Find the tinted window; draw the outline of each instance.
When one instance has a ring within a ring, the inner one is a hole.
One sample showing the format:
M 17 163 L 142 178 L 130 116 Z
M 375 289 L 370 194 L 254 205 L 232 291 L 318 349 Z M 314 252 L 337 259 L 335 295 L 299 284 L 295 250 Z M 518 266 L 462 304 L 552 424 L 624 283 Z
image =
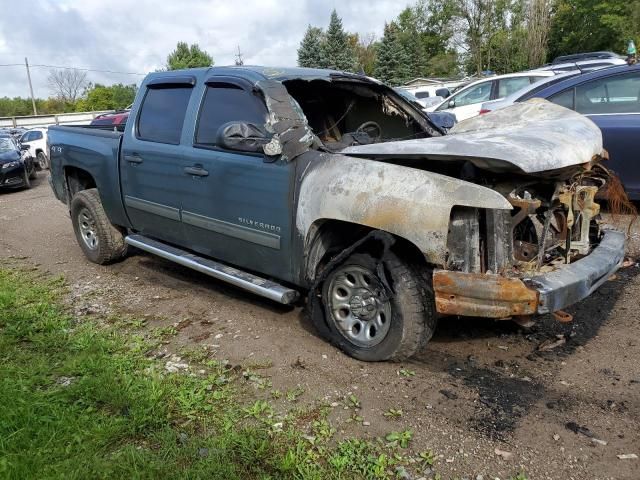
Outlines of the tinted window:
M 200 113 L 197 127 L 195 143 L 200 144 L 215 145 L 218 129 L 225 123 L 236 121 L 251 123 L 261 126 L 265 124 L 267 117 L 267 111 L 262 99 L 253 93 L 236 86 L 226 83 L 218 83 L 207 87 Z
M 578 86 L 576 88 L 575 107 L 578 112 L 585 114 L 628 113 L 636 113 L 640 112 L 640 71 L 626 74 L 597 79 Z
M 574 109 L 574 89 L 569 89 L 549 97 L 550 101 L 559 105 L 570 109 Z
M 514 77 L 512 78 L 507 78 L 498 80 L 498 98 L 503 98 L 521 89 L 530 85 L 530 81 L 529 77 Z
M 415 97 L 420 99 L 423 98 L 428 98 L 429 96 L 429 92 L 427 91 L 423 91 L 421 92 L 417 92 L 415 93 Z
M 43 138 L 43 135 L 41 131 L 34 131 L 30 133 L 32 134 L 31 135 L 29 139 L 30 141 L 35 140 L 39 140 Z
M 137 134 L 140 139 L 154 142 L 174 144 L 179 144 L 186 111 L 192 90 L 190 87 L 172 87 L 170 88 L 152 88 L 148 89 L 143 102 L 138 120 Z
M 20 140 L 22 142 L 29 142 L 31 139 L 31 133 L 33 132 L 28 132 L 24 134 L 23 134 Z

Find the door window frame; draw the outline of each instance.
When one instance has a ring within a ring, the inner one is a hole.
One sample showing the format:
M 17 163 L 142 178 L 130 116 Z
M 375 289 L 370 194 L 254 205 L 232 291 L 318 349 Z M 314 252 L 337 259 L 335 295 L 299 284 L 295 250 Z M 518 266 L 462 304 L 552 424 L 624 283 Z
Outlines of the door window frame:
M 197 143 L 196 139 L 206 99 L 208 88 L 225 88 L 223 87 L 214 87 L 215 84 L 228 84 L 238 88 L 251 95 L 256 90 L 253 84 L 246 79 L 239 77 L 224 75 L 214 75 L 207 78 L 204 83 L 204 90 L 201 97 L 197 111 L 195 126 L 191 142 L 193 148 L 223 152 L 231 154 L 237 154 L 245 156 L 253 156 L 258 158 L 262 158 L 266 155 L 261 152 L 248 152 L 226 149 L 218 145 L 214 145 Z M 269 111 L 263 98 L 259 98 L 266 112 L 268 115 Z

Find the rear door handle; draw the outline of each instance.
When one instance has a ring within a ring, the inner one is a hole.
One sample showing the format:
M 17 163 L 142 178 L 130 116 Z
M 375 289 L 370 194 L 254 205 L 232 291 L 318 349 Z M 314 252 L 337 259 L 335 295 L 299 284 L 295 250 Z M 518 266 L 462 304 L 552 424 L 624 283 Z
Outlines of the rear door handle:
M 143 159 L 139 156 L 137 155 L 125 155 L 124 158 L 126 162 L 133 164 L 138 164 L 143 163 Z
M 205 177 L 209 175 L 209 172 L 201 167 L 197 166 L 192 166 L 190 167 L 185 167 L 184 170 L 185 174 L 190 175 L 196 176 Z

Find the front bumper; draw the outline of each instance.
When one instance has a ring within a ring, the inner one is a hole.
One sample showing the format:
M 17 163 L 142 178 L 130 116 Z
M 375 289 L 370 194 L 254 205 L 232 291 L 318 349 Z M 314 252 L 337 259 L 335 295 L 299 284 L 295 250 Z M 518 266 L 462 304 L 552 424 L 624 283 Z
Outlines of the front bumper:
M 619 267 L 624 259 L 625 245 L 625 234 L 614 230 L 606 230 L 600 243 L 589 255 L 569 265 L 564 265 L 551 272 L 523 278 L 510 278 L 499 275 L 456 272 L 444 270 L 434 270 L 433 283 L 437 311 L 441 314 L 495 318 L 502 318 L 518 315 L 528 315 L 550 313 L 567 307 L 587 297 L 608 279 Z
M 0 187 L 16 187 L 24 185 L 24 171 L 26 167 L 22 164 L 11 168 L 5 169 L 0 167 Z

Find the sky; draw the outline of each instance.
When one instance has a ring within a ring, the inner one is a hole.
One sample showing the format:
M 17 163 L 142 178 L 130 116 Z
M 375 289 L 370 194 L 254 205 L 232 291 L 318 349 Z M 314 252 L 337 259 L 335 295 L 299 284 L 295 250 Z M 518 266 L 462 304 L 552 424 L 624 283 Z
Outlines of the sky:
M 239 1 L 219 0 L 1 0 L 0 7 L 0 97 L 30 96 L 23 59 L 27 56 L 30 65 L 68 66 L 121 72 L 146 73 L 163 67 L 167 56 L 180 40 L 197 44 L 213 56 L 216 65 L 233 65 L 239 45 L 246 65 L 291 66 L 296 64 L 298 44 L 309 24 L 326 28 L 332 8 L 336 8 L 347 31 L 381 36 L 385 21 L 393 20 L 411 0 L 243 0 Z M 98 84 L 139 83 L 144 76 L 136 75 L 87 72 L 88 80 Z M 46 98 L 52 94 L 47 82 L 50 67 L 33 66 L 31 72 L 35 97 Z M 16 63 L 23 66 L 1 66 Z

